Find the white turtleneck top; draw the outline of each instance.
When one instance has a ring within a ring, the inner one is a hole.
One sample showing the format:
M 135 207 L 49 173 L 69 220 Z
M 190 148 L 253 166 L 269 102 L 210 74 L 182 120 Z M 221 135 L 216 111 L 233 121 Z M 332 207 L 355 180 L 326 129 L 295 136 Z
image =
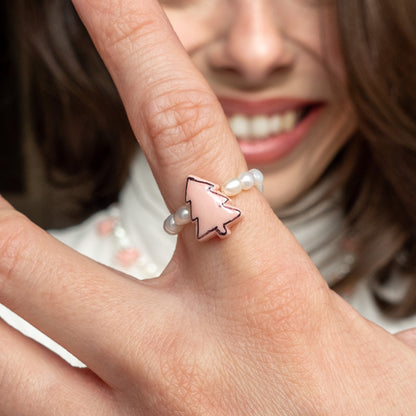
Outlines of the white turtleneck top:
M 146 159 L 140 152 L 132 163 L 130 177 L 120 195 L 118 204 L 97 213 L 79 225 L 61 230 L 50 231 L 53 235 L 66 244 L 83 254 L 99 262 L 127 273 L 139 279 L 159 276 L 171 258 L 176 244 L 176 238 L 165 233 L 163 229 L 163 221 L 169 214 Z M 339 250 L 340 241 L 332 238 L 341 223 L 341 212 L 330 200 L 315 208 L 324 211 L 325 215 L 316 215 L 311 211 L 293 219 L 285 219 L 285 212 L 279 213 L 284 222 L 311 257 L 325 278 L 329 281 L 351 263 L 351 255 Z M 348 295 L 347 301 L 366 318 L 378 324 L 393 333 L 416 326 L 416 317 L 397 320 L 386 317 L 378 308 L 373 299 L 367 281 L 363 280 L 357 285 L 352 293 Z M 82 365 L 78 360 L 60 346 L 0 304 L 0 317 L 29 337 L 33 338 L 59 354 L 73 365 Z M 400 296 L 404 289 L 400 286 L 391 288 L 390 298 Z M 321 244 L 326 238 L 331 239 L 331 244 Z

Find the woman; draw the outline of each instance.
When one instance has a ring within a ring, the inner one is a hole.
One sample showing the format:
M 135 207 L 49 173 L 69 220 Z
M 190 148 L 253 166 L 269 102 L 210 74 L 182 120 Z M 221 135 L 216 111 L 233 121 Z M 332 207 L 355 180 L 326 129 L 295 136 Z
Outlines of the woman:
M 411 392 L 416 366 L 411 333 L 394 337 L 363 318 L 329 290 L 312 263 L 255 190 L 249 190 L 232 199 L 245 216 L 227 240 L 196 243 L 191 225 L 182 229 L 173 259 L 159 279 L 140 284 L 84 259 L 33 227 L 3 203 L 3 292 L 0 300 L 75 354 L 92 371 L 87 373 L 71 368 L 4 325 L 5 345 L 10 346 L 3 368 L 18 357 L 24 371 L 7 371 L 6 383 L 13 385 L 17 378 L 33 373 L 43 381 L 24 403 L 4 392 L 6 415 L 35 408 L 38 414 L 60 413 L 195 414 L 411 414 L 415 409 Z M 382 286 L 398 280 L 400 289 L 414 283 L 411 258 L 398 253 L 412 253 L 414 221 L 407 189 L 414 189 L 409 164 L 413 157 L 411 135 L 415 128 L 405 112 L 414 89 L 404 90 L 392 68 L 375 80 L 365 73 L 379 56 L 373 45 L 364 45 L 371 54 L 371 62 L 360 61 L 360 71 L 350 66 L 349 55 L 338 50 L 335 10 L 349 22 L 357 22 L 356 35 L 376 21 L 379 10 L 373 5 L 367 26 L 359 26 L 359 6 L 312 5 L 306 2 L 262 1 L 251 4 L 241 1 L 225 2 L 165 3 L 165 9 L 181 41 L 218 96 L 220 105 L 177 41 L 157 3 L 100 1 L 74 2 L 116 84 L 135 133 L 150 164 L 170 213 L 182 205 L 185 178 L 193 173 L 217 184 L 248 169 L 246 165 L 262 165 L 265 175 L 265 198 L 279 214 L 317 207 L 321 217 L 323 200 L 331 218 L 335 208 L 335 225 L 345 218 L 345 238 L 336 239 L 332 258 L 339 258 L 341 249 L 357 257 L 346 277 L 338 273 L 334 279 L 349 283 L 370 273 L 378 277 L 377 295 L 386 293 Z M 415 300 L 410 291 L 396 303 L 387 298 L 394 314 L 411 314 Z M 50 402 L 44 394 L 58 374 L 64 374 L 65 384 Z M 65 410 L 69 390 L 72 394 L 87 390 L 88 394 Z M 395 15 L 407 20 L 406 6 L 389 14 L 393 27 Z M 413 47 L 406 25 L 398 35 L 409 42 L 405 47 Z M 240 142 L 239 148 L 231 135 L 222 108 Z M 400 157 L 405 175 L 398 175 L 393 164 Z M 389 207 L 380 204 L 385 190 L 390 191 Z M 26 299 L 27 273 L 31 272 L 30 299 Z M 31 259 L 41 248 L 44 258 L 34 263 Z M 391 101 L 381 107 L 378 100 L 390 94 Z M 402 135 L 396 139 L 390 131 L 401 126 Z M 381 80 L 396 81 L 388 90 Z M 382 116 L 390 106 L 388 124 Z M 351 73 L 346 77 L 342 57 Z M 27 243 L 35 238 L 40 248 Z M 358 88 L 348 95 L 346 86 Z M 368 109 L 369 98 L 376 104 Z M 375 147 L 374 135 L 381 139 Z

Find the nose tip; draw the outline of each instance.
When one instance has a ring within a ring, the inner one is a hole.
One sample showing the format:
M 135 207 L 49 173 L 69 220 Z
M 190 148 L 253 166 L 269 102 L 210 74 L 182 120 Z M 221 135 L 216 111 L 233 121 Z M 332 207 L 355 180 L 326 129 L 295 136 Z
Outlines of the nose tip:
M 249 8 L 242 8 L 240 13 L 235 15 L 227 32 L 221 40 L 222 44 L 215 55 L 211 58 L 211 63 L 216 70 L 222 70 L 235 73 L 250 83 L 258 83 L 263 81 L 272 74 L 288 68 L 293 64 L 294 56 L 286 39 L 276 20 L 263 8 L 253 6 Z

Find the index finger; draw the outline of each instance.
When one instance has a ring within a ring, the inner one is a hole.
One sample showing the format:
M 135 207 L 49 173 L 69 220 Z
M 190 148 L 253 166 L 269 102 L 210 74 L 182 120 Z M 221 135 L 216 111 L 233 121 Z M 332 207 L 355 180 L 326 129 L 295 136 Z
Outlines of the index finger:
M 200 73 L 196 70 L 170 25 L 158 2 L 153 0 L 140 1 L 92 0 L 74 0 L 73 2 L 114 80 L 126 109 L 133 130 L 147 156 L 154 174 L 168 207 L 172 211 L 183 203 L 185 179 L 191 173 L 220 184 L 246 169 L 246 165 L 237 143 L 233 137 L 219 102 Z

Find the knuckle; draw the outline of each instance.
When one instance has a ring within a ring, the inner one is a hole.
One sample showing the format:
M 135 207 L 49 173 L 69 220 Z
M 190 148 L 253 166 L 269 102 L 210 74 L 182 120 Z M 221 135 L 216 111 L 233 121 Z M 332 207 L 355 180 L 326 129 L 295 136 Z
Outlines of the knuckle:
M 130 22 L 131 16 L 126 22 L 125 18 L 117 20 L 111 29 L 106 31 L 103 36 L 104 45 L 111 50 L 116 49 L 120 53 L 127 56 L 134 55 L 137 51 L 137 39 L 145 37 L 148 34 L 153 34 L 155 25 L 154 21 L 150 19 L 146 20 L 140 19 L 140 17 Z
M 0 383 L 1 389 L 0 400 L 2 404 L 2 411 L 5 407 L 7 408 L 14 405 L 17 398 L 18 400 L 18 387 L 21 386 L 24 381 L 23 377 L 22 364 L 12 359 L 12 353 L 16 350 L 15 345 L 11 343 L 10 329 L 6 323 L 3 320 L 0 324 L 0 351 L 3 351 L 0 355 Z
M 0 215 L 0 281 L 4 284 L 11 279 L 17 266 L 18 266 L 28 244 L 34 240 L 32 231 L 33 225 L 25 216 L 16 211 L 9 211 Z
M 211 150 L 209 137 L 219 133 L 218 126 L 222 123 L 217 114 L 222 114 L 219 110 L 219 105 L 214 96 L 208 91 L 204 91 L 200 88 L 192 90 L 164 92 L 152 98 L 152 105 L 145 109 L 144 118 L 147 132 L 153 143 L 155 154 L 160 164 L 172 166 L 178 163 L 184 163 L 184 158 L 204 154 L 209 154 Z
M 205 414 L 211 414 L 208 411 L 212 394 L 211 388 L 218 384 L 217 373 L 212 362 L 213 356 L 209 353 L 210 347 L 206 339 L 203 344 L 202 340 L 204 336 L 200 335 L 200 341 L 196 337 L 192 340 L 189 336 L 184 344 L 184 334 L 180 334 L 166 338 L 165 354 L 160 355 L 159 367 L 161 379 L 160 384 L 165 394 L 171 397 L 176 401 L 177 408 L 183 410 L 196 404 L 205 410 Z
M 308 263 L 303 264 L 300 260 L 297 264 L 292 264 L 290 273 L 284 265 L 279 272 L 265 273 L 257 277 L 255 283 L 251 282 L 244 290 L 245 297 L 249 300 L 249 307 L 245 308 L 244 321 L 251 329 L 260 333 L 266 338 L 273 340 L 280 332 L 288 342 L 300 334 L 310 333 L 315 325 L 313 320 L 319 316 L 319 310 L 327 297 L 328 287 L 324 280 L 311 277 L 317 271 Z
M 137 336 L 131 344 L 130 352 L 126 357 L 126 361 L 123 367 L 123 374 L 131 374 L 130 379 L 137 377 L 137 373 L 143 373 L 142 365 L 136 363 L 143 363 L 143 350 L 147 351 L 146 358 L 147 378 L 146 382 L 147 388 L 151 391 L 154 400 L 163 402 L 168 399 L 172 413 L 182 414 L 190 406 L 194 406 L 198 403 L 202 408 L 207 409 L 209 402 L 209 386 L 216 386 L 217 379 L 213 380 L 212 350 L 214 348 L 202 333 L 195 330 L 195 320 L 183 317 L 178 319 L 183 313 L 176 309 L 171 319 L 163 318 L 163 325 L 157 325 L 140 337 L 140 345 L 137 344 Z
M 158 30 L 159 23 L 155 13 L 152 13 L 139 7 L 133 2 L 126 2 L 122 1 L 114 2 L 100 2 L 96 1 L 94 5 L 96 15 L 100 16 L 98 23 L 100 34 L 97 38 L 99 49 L 112 51 L 115 50 L 122 53 L 130 53 L 137 50 L 137 39 L 151 35 L 154 39 L 154 35 Z

